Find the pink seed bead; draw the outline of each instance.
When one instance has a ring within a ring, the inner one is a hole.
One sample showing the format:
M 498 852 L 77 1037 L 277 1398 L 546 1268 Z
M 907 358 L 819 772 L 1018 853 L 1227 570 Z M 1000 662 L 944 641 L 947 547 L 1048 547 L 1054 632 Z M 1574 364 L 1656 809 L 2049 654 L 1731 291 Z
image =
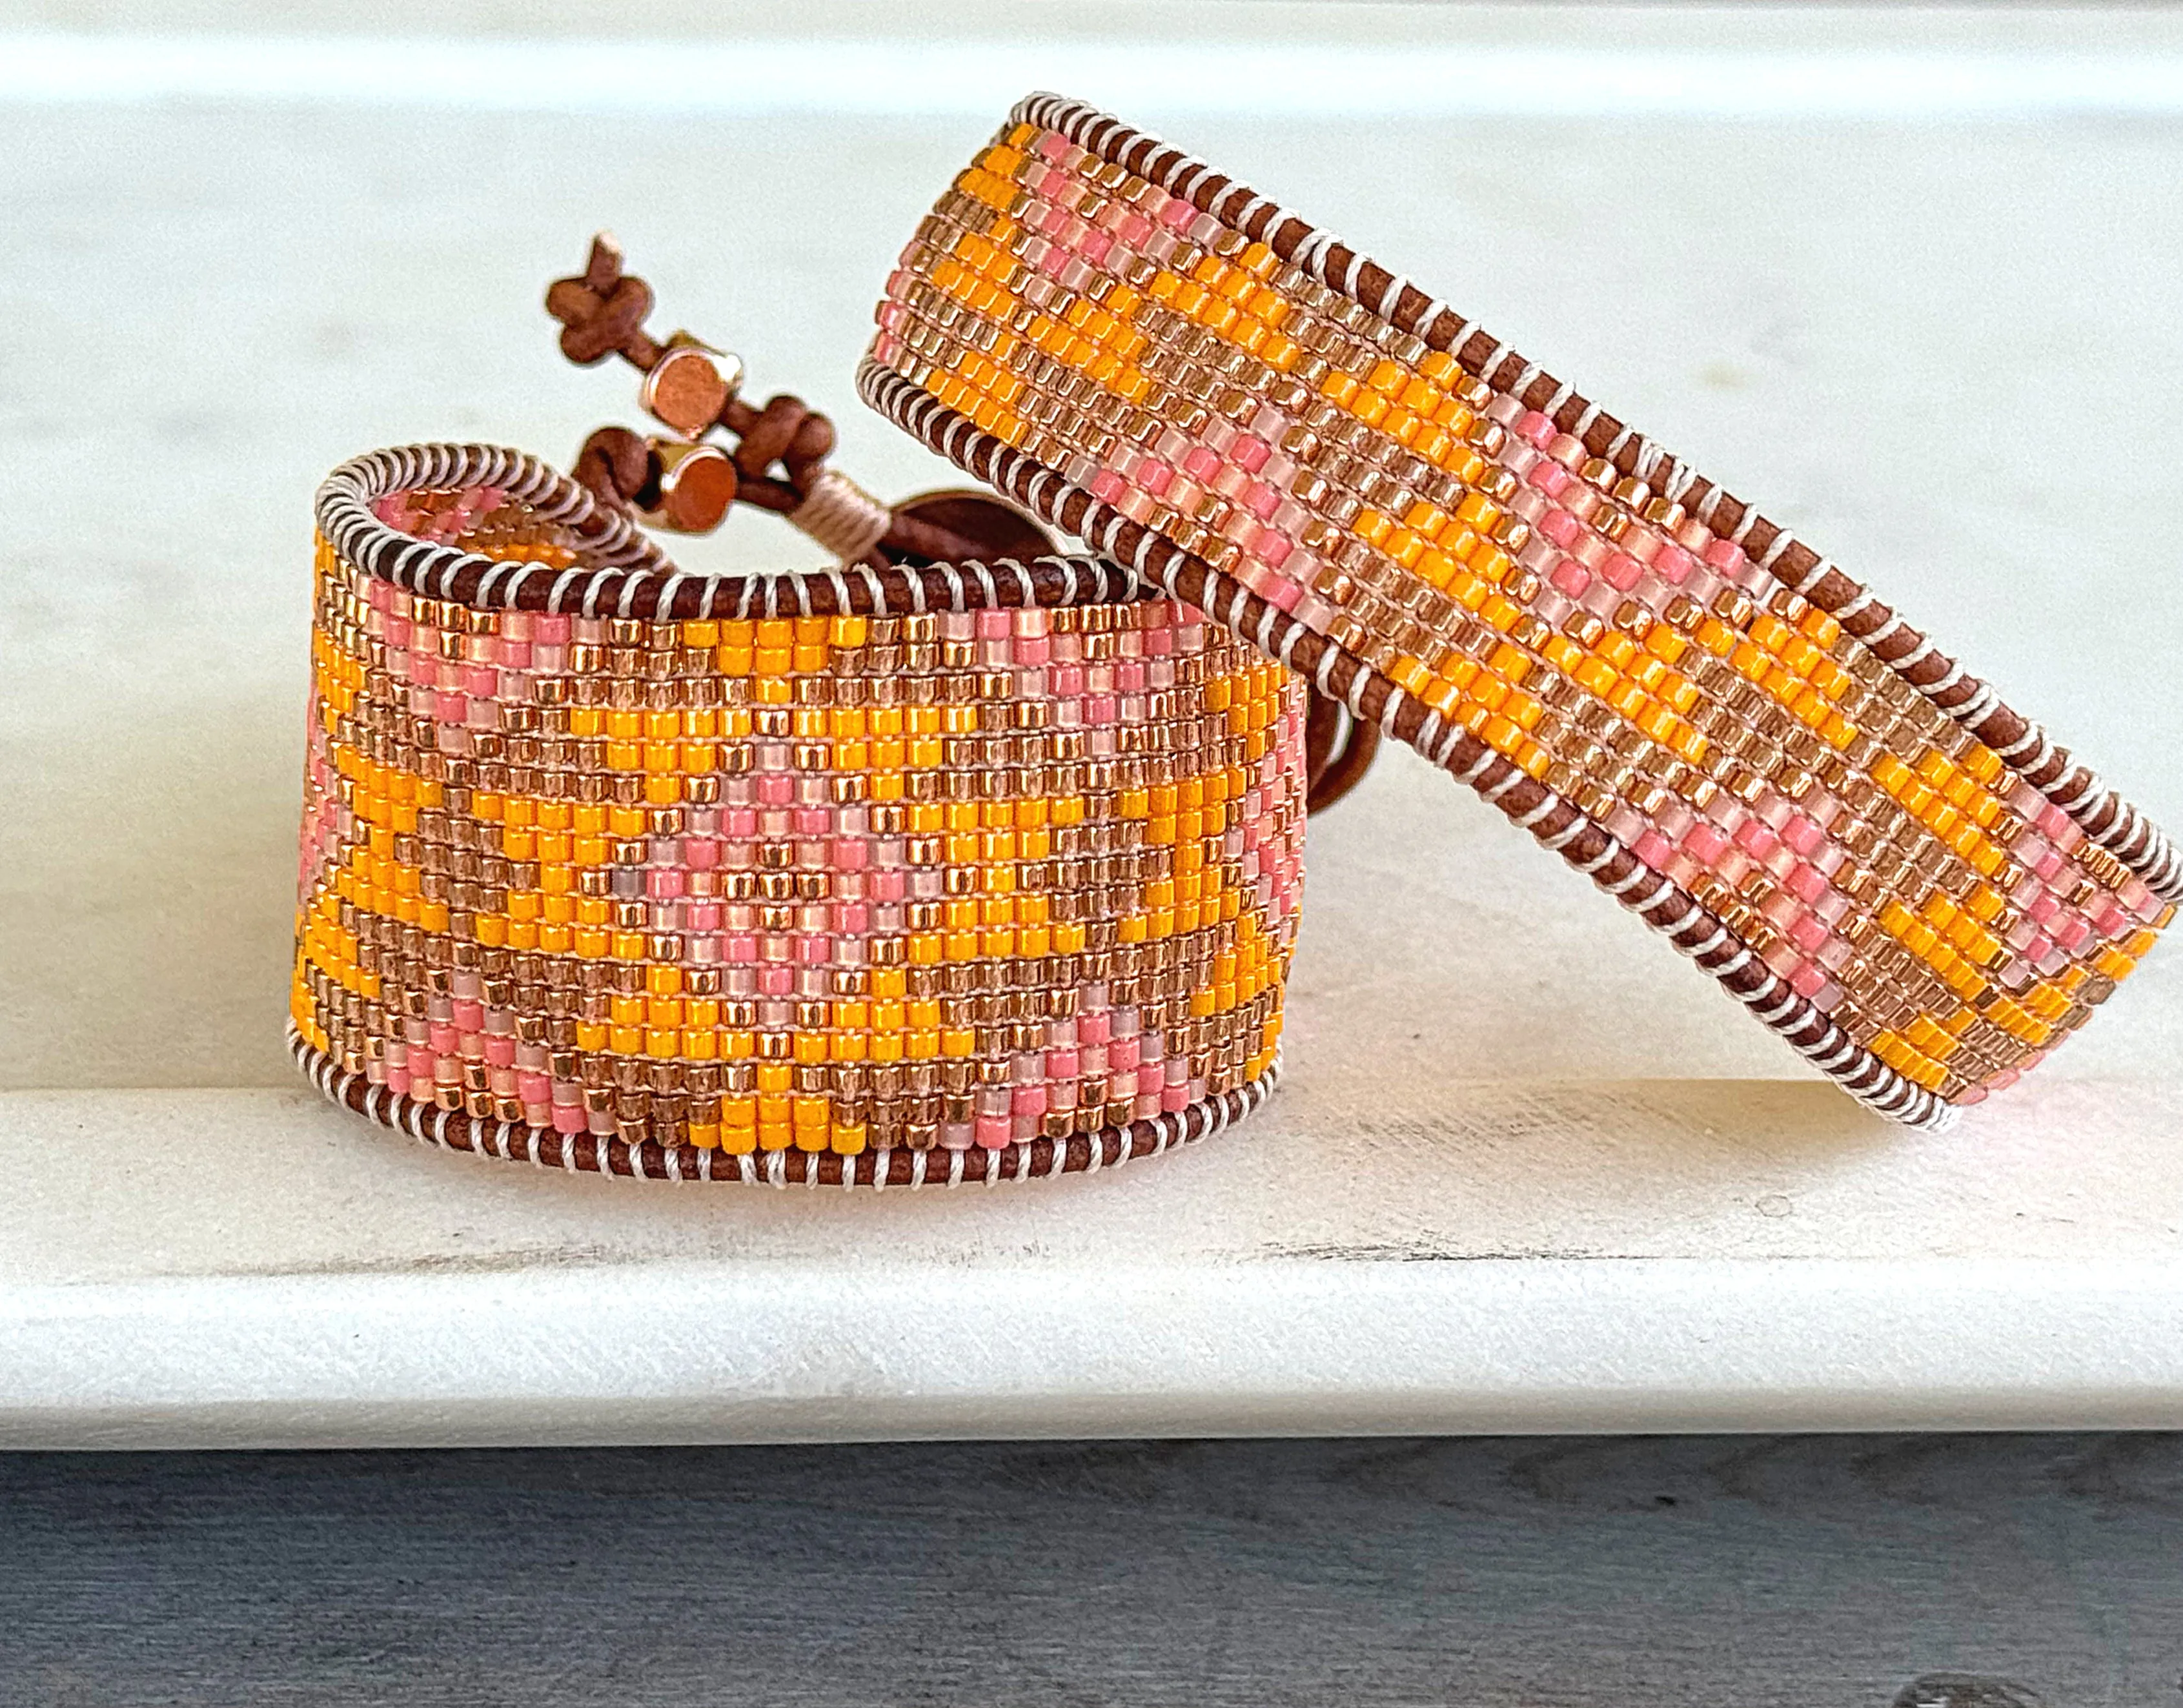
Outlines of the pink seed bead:
M 1642 565 L 1633 557 L 1623 551 L 1617 550 L 1609 553 L 1599 568 L 1603 577 L 1618 591 L 1626 593 L 1635 587 L 1643 574 Z
M 1574 559 L 1562 559 L 1550 577 L 1551 585 L 1571 601 L 1581 598 L 1591 584 L 1591 574 Z

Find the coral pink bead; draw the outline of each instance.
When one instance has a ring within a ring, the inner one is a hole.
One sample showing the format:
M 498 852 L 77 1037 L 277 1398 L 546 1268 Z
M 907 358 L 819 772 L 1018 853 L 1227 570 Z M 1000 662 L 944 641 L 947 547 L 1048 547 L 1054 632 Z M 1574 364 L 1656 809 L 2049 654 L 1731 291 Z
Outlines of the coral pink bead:
M 1583 536 L 1584 531 L 1574 515 L 1565 509 L 1558 509 L 1548 511 L 1538 522 L 1537 530 L 1554 544 L 1566 550 L 1573 548 Z
M 1742 549 L 1733 542 L 1725 538 L 1716 537 L 1704 548 L 1703 561 L 1731 579 L 1740 573 L 1747 559 Z

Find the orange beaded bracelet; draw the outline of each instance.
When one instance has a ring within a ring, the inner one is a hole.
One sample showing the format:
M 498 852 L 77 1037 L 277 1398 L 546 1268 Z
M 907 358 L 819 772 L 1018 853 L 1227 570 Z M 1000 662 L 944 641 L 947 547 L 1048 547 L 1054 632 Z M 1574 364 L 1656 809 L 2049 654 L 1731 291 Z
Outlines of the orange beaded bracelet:
M 2104 1002 L 2183 901 L 2183 862 L 2164 834 L 1886 604 L 1787 532 L 1423 292 L 1246 186 L 1092 108 L 1047 94 L 1029 97 L 921 224 L 889 281 L 861 386 L 869 402 L 980 478 L 1244 637 L 1447 769 L 1658 931 L 1838 1084 L 1884 1115 L 1925 1127 L 2012 1082 Z
M 337 470 L 321 491 L 312 705 L 291 1036 L 299 1060 L 336 1101 L 444 1146 L 548 1166 L 658 1177 L 895 1185 L 1099 1169 L 1194 1140 L 1249 1112 L 1275 1082 L 1283 983 L 1297 919 L 1305 796 L 1303 683 L 1109 565 L 1069 559 L 728 576 L 691 575 L 576 483 L 525 455 L 481 446 L 423 446 L 370 454 Z

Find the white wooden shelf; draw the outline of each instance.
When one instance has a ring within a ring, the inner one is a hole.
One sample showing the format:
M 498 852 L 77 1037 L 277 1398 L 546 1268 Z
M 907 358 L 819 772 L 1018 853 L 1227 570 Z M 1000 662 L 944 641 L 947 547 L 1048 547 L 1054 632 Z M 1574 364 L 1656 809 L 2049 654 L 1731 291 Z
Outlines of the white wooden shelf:
M 2036 1080 L 1936 1138 L 1886 1128 L 1824 1087 L 1645 932 L 1406 754 L 1314 829 L 1285 1088 L 1264 1116 L 1201 1149 L 1097 1179 L 878 1198 L 603 1183 L 438 1155 L 319 1104 L 281 1052 L 304 674 L 308 493 L 325 469 L 372 444 L 460 436 L 565 454 L 599 421 L 634 416 L 626 378 L 561 365 L 537 299 L 610 222 L 676 323 L 738 347 L 760 388 L 795 389 L 837 414 L 847 469 L 890 493 L 954 478 L 853 403 L 849 377 L 879 283 L 918 211 L 990 125 L 936 97 L 903 114 L 819 110 L 621 111 L 608 128 L 545 95 L 509 111 L 368 97 L 34 101 L 0 64 L 0 194 L 14 249 L 0 373 L 0 1444 L 435 1443 L 1338 1431 L 2183 1425 L 2183 953 L 2164 949 Z M 2183 820 L 2174 677 L 2183 622 L 2165 532 L 2183 421 L 2183 121 L 2142 68 L 2183 65 L 2183 31 L 2151 14 L 1704 14 L 1237 4 L 1210 8 L 919 8 L 917 29 L 992 41 L 1054 86 L 1148 37 L 1186 45 L 1253 30 L 1302 66 L 1320 42 L 1384 58 L 1405 39 L 1698 68 L 1715 49 L 1842 67 L 1964 60 L 1982 90 L 2046 63 L 2134 64 L 2131 123 L 2079 122 L 2050 102 L 1971 114 L 1899 79 L 1885 114 L 1576 111 L 1253 112 L 1150 82 L 1166 109 L 1134 110 L 1411 272 L 1867 573 L 2166 822 Z M 295 31 L 275 0 L 203 15 L 175 0 L 124 27 Z M 493 11 L 403 3 L 343 28 L 493 33 Z M 764 31 L 756 14 L 685 7 L 658 26 L 724 41 Z M 703 563 L 795 549 L 759 520 L 692 549 Z M 577 39 L 611 32 L 618 15 L 578 0 L 525 24 Z M 834 36 L 912 27 L 830 6 L 797 26 Z M 0 29 L 75 26 L 77 7 L 0 7 Z
M 332 1112 L 302 1090 L 14 1094 L 0 1100 L 0 1171 L 11 1183 L 0 1254 L 0 1445 L 208 1445 L 664 1442 L 988 1436 L 2183 1426 L 2182 1119 L 2146 1089 L 2058 1085 L 1938 1141 L 1880 1130 L 1824 1087 L 1697 1082 L 1419 1086 L 1364 1120 L 1331 1092 L 1340 1073 L 1307 1077 L 1252 1129 L 1105 1177 L 884 1195 L 601 1182 L 447 1156 Z

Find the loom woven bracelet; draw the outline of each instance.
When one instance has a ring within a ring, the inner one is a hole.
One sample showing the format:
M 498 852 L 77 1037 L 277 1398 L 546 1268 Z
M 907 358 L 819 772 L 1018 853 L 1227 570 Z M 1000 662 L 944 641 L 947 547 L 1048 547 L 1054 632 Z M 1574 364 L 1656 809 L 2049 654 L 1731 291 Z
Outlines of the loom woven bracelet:
M 1240 183 L 1095 109 L 1047 94 L 1030 97 L 923 222 L 889 281 L 861 384 L 868 402 L 992 485 L 1248 638 L 1452 772 L 1653 926 L 1854 1097 L 1897 1120 L 1928 1127 L 2014 1080 L 2106 999 L 2183 900 L 2183 871 L 2167 837 L 1873 595 L 1784 531 L 1425 293 Z
M 336 470 L 319 493 L 312 699 L 291 1037 L 297 1058 L 333 1100 L 445 1147 L 547 1166 L 657 1177 L 893 1185 L 1097 1170 L 1205 1137 L 1252 1110 L 1275 1082 L 1283 986 L 1300 904 L 1305 691 L 1302 682 L 1116 567 L 1089 558 L 714 576 L 679 570 L 619 508 L 521 453 L 442 444 L 373 453 Z

